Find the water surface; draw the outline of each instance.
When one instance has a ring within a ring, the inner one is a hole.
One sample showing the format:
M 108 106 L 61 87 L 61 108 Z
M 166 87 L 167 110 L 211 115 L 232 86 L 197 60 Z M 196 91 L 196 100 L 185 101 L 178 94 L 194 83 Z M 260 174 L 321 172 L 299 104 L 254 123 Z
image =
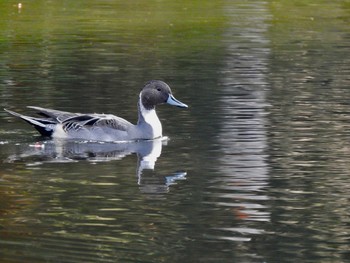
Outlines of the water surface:
M 6 1 L 0 4 L 2 16 L 0 26 L 0 106 L 25 113 L 31 112 L 24 106 L 33 105 L 70 111 L 114 113 L 136 123 L 136 104 L 140 88 L 149 79 L 161 79 L 170 84 L 176 97 L 190 106 L 187 110 L 162 105 L 157 108 L 167 140 L 133 143 L 66 142 L 41 139 L 32 128 L 2 111 L 0 131 L 0 258 L 7 262 L 345 262 L 349 256 L 349 120 L 350 82 L 349 73 L 350 7 L 347 1 L 288 1 L 205 1 L 189 3 L 185 1 L 126 2 L 116 1 L 23 1 L 21 9 L 16 2 Z

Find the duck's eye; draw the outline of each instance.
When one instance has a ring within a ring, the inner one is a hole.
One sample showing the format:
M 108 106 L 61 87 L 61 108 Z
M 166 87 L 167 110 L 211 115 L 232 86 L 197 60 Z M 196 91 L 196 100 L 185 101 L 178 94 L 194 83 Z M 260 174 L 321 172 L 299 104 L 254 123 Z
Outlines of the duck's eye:
M 157 91 L 161 91 L 161 88 L 157 88 Z

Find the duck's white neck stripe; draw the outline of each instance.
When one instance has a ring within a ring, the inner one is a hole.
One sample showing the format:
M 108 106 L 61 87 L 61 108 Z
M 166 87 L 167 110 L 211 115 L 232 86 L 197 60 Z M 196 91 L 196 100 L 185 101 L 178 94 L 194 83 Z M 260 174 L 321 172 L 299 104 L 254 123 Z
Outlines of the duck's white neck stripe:
M 152 127 L 153 133 L 153 138 L 161 137 L 162 135 L 162 126 L 154 108 L 150 110 L 148 110 L 143 106 L 141 98 L 141 94 L 140 96 L 139 102 L 140 112 L 145 122 Z

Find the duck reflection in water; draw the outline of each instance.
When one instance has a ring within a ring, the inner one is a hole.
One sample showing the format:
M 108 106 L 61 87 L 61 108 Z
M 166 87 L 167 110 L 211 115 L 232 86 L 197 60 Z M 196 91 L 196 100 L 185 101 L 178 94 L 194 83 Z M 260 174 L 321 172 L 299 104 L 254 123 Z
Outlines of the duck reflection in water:
M 167 145 L 168 140 L 167 136 L 159 139 L 134 141 L 118 143 L 81 141 L 53 140 L 39 141 L 33 144 L 27 145 L 22 149 L 20 154 L 12 155 L 8 157 L 7 161 L 10 162 L 22 161 L 31 162 L 30 165 L 40 165 L 44 163 L 60 163 L 86 161 L 94 163 L 101 162 L 105 162 L 115 160 L 120 160 L 127 156 L 135 153 L 138 158 L 136 170 L 137 182 L 142 192 L 149 193 L 164 193 L 169 191 L 169 186 L 175 184 L 179 180 L 185 180 L 187 173 L 182 171 L 172 173 L 164 177 L 156 177 L 152 176 L 148 178 L 144 174 L 144 170 L 154 170 L 157 159 L 160 157 L 163 145 Z

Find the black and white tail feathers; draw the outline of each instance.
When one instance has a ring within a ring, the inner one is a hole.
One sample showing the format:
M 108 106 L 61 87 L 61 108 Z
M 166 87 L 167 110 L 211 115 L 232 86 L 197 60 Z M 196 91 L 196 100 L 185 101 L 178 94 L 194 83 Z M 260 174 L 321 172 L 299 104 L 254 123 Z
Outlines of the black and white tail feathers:
M 42 136 L 49 137 L 51 136 L 53 132 L 53 128 L 57 123 L 57 121 L 51 120 L 49 119 L 37 118 L 23 115 L 7 109 L 4 109 L 4 110 L 12 115 L 20 118 L 28 123 L 34 127 Z

